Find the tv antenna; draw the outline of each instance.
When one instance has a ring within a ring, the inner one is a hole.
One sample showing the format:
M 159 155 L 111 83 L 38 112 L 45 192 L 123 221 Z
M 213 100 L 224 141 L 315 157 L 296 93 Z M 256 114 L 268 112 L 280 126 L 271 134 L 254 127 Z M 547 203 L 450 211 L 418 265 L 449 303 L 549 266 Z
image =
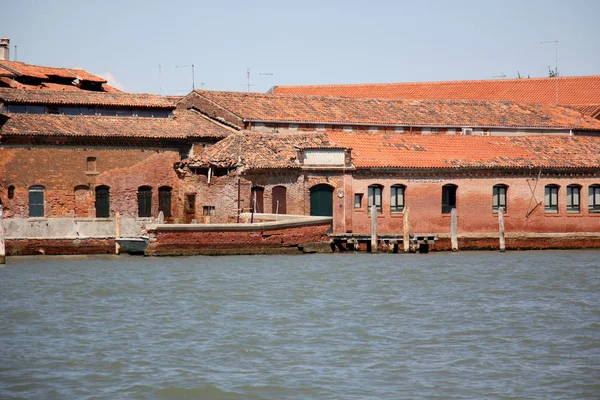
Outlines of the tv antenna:
M 545 44 L 554 43 L 555 45 L 555 69 L 553 75 L 551 72 L 550 76 L 555 78 L 555 103 L 558 104 L 558 79 L 559 75 L 558 68 L 558 47 L 559 41 L 557 40 L 552 40 L 550 41 L 541 41 L 540 44 Z
M 494 76 L 492 77 L 495 78 L 502 78 L 502 79 L 506 78 L 506 75 L 503 73 L 500 74 L 502 75 Z
M 176 66 L 176 68 L 190 68 L 191 66 L 192 76 L 192 91 L 196 90 L 195 89 L 195 75 L 194 64 L 189 64 L 191 65 L 186 65 Z
M 251 72 L 250 68 L 247 68 L 246 74 L 247 78 L 247 85 L 246 83 L 247 88 L 247 92 L 250 92 L 250 87 L 254 85 L 252 84 L 251 83 Z M 272 76 L 275 74 L 268 72 L 262 72 L 258 74 L 261 75 Z

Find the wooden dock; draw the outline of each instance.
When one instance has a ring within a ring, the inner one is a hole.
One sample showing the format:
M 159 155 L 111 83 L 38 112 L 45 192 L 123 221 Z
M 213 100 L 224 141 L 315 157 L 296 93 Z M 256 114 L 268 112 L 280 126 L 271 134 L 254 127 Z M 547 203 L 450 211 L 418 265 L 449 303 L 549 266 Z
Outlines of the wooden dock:
M 341 252 L 350 251 L 383 252 L 393 253 L 404 252 L 404 234 L 377 234 L 377 249 L 373 249 L 371 234 L 358 234 L 348 233 L 340 235 L 330 234 L 334 249 Z M 430 245 L 434 245 L 437 239 L 437 235 L 433 234 L 409 234 L 408 252 L 413 253 L 428 253 Z

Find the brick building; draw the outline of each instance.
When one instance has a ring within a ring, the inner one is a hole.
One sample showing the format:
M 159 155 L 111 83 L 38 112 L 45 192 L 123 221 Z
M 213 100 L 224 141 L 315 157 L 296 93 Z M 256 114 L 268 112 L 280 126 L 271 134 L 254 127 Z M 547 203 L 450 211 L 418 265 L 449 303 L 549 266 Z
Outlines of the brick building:
M 405 210 L 411 209 L 411 232 L 441 234 L 448 231 L 450 209 L 458 209 L 460 235 L 485 236 L 497 230 L 497 209 L 506 209 L 506 228 L 509 233 L 569 234 L 593 235 L 590 243 L 600 246 L 600 121 L 570 108 L 545 104 L 525 104 L 508 101 L 458 100 L 405 100 L 298 95 L 195 91 L 183 97 L 122 93 L 85 71 L 0 61 L 0 198 L 5 209 L 13 254 L 33 251 L 32 241 L 56 236 L 69 239 L 54 248 L 63 253 L 82 238 L 97 240 L 88 247 L 110 247 L 115 234 L 115 214 L 122 216 L 123 236 L 140 236 L 144 225 L 155 220 L 161 210 L 169 223 L 212 222 L 238 222 L 244 210 L 273 214 L 333 215 L 333 234 L 368 233 L 370 224 L 369 207 L 376 207 L 381 233 L 401 233 Z M 86 252 L 79 243 L 73 252 Z
M 465 236 L 494 234 L 498 228 L 497 212 L 501 206 L 506 212 L 506 230 L 513 233 L 593 233 L 597 239 L 600 231 L 600 122 L 564 107 L 503 102 L 426 100 L 412 101 L 196 91 L 181 100 L 180 106 L 195 109 L 207 116 L 241 130 L 194 157 L 177 165 L 181 171 L 187 171 L 186 184 L 202 186 L 206 193 L 206 210 L 217 221 L 233 220 L 237 209 L 255 209 L 260 212 L 333 215 L 333 234 L 368 233 L 370 228 L 369 206 L 377 207 L 381 233 L 397 233 L 403 231 L 403 214 L 406 207 L 411 209 L 411 230 L 420 233 L 443 233 L 449 230 L 450 209 L 456 208 L 460 219 L 459 232 Z M 220 171 L 209 182 L 210 171 Z

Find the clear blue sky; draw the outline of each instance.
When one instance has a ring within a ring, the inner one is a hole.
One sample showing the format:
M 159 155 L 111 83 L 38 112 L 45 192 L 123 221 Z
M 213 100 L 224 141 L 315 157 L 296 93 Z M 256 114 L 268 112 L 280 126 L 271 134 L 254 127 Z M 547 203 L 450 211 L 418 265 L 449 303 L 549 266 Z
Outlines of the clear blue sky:
M 162 94 L 185 94 L 192 88 L 192 69 L 175 66 L 194 64 L 196 87 L 217 90 L 246 91 L 246 69 L 251 68 L 251 90 L 264 92 L 273 85 L 321 84 L 489 79 L 503 75 L 513 79 L 519 70 L 522 76 L 540 77 L 548 75 L 548 67 L 555 65 L 555 46 L 540 41 L 559 40 L 558 67 L 562 75 L 600 75 L 600 0 L 576 0 L 382 1 L 333 1 L 237 0 L 233 1 L 77 0 L 0 0 L 0 36 L 11 38 L 11 59 L 14 59 L 16 44 L 18 60 L 33 64 L 82 68 L 96 74 L 110 74 L 118 85 L 131 92 L 160 93 L 162 80 Z

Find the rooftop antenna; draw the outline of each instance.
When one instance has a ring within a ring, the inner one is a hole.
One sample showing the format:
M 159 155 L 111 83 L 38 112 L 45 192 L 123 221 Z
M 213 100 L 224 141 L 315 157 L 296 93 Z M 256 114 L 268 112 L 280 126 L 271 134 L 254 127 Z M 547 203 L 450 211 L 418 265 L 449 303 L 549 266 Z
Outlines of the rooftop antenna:
M 250 68 L 247 68 L 246 77 L 247 75 L 247 82 L 246 87 L 247 85 L 247 91 L 250 92 L 250 87 L 254 85 L 251 84 L 251 73 Z M 265 75 L 272 76 L 275 74 L 268 72 L 262 72 L 258 74 L 261 75 Z
M 555 69 L 554 74 L 550 73 L 550 77 L 554 77 L 555 79 L 555 103 L 558 104 L 558 79 L 559 75 L 558 68 L 558 45 L 559 41 L 557 40 L 553 40 L 549 41 L 543 41 L 539 43 L 542 44 L 555 43 Z
M 492 77 L 495 78 L 504 78 L 502 79 L 506 78 L 506 75 L 503 73 L 501 73 L 501 75 L 495 76 Z
M 14 61 L 18 61 L 17 54 L 17 45 L 15 45 L 14 48 L 15 52 L 15 56 Z
M 176 68 L 190 68 L 191 66 L 192 76 L 192 91 L 196 90 L 195 89 L 195 75 L 194 64 L 189 64 L 191 65 L 186 65 L 176 66 Z

